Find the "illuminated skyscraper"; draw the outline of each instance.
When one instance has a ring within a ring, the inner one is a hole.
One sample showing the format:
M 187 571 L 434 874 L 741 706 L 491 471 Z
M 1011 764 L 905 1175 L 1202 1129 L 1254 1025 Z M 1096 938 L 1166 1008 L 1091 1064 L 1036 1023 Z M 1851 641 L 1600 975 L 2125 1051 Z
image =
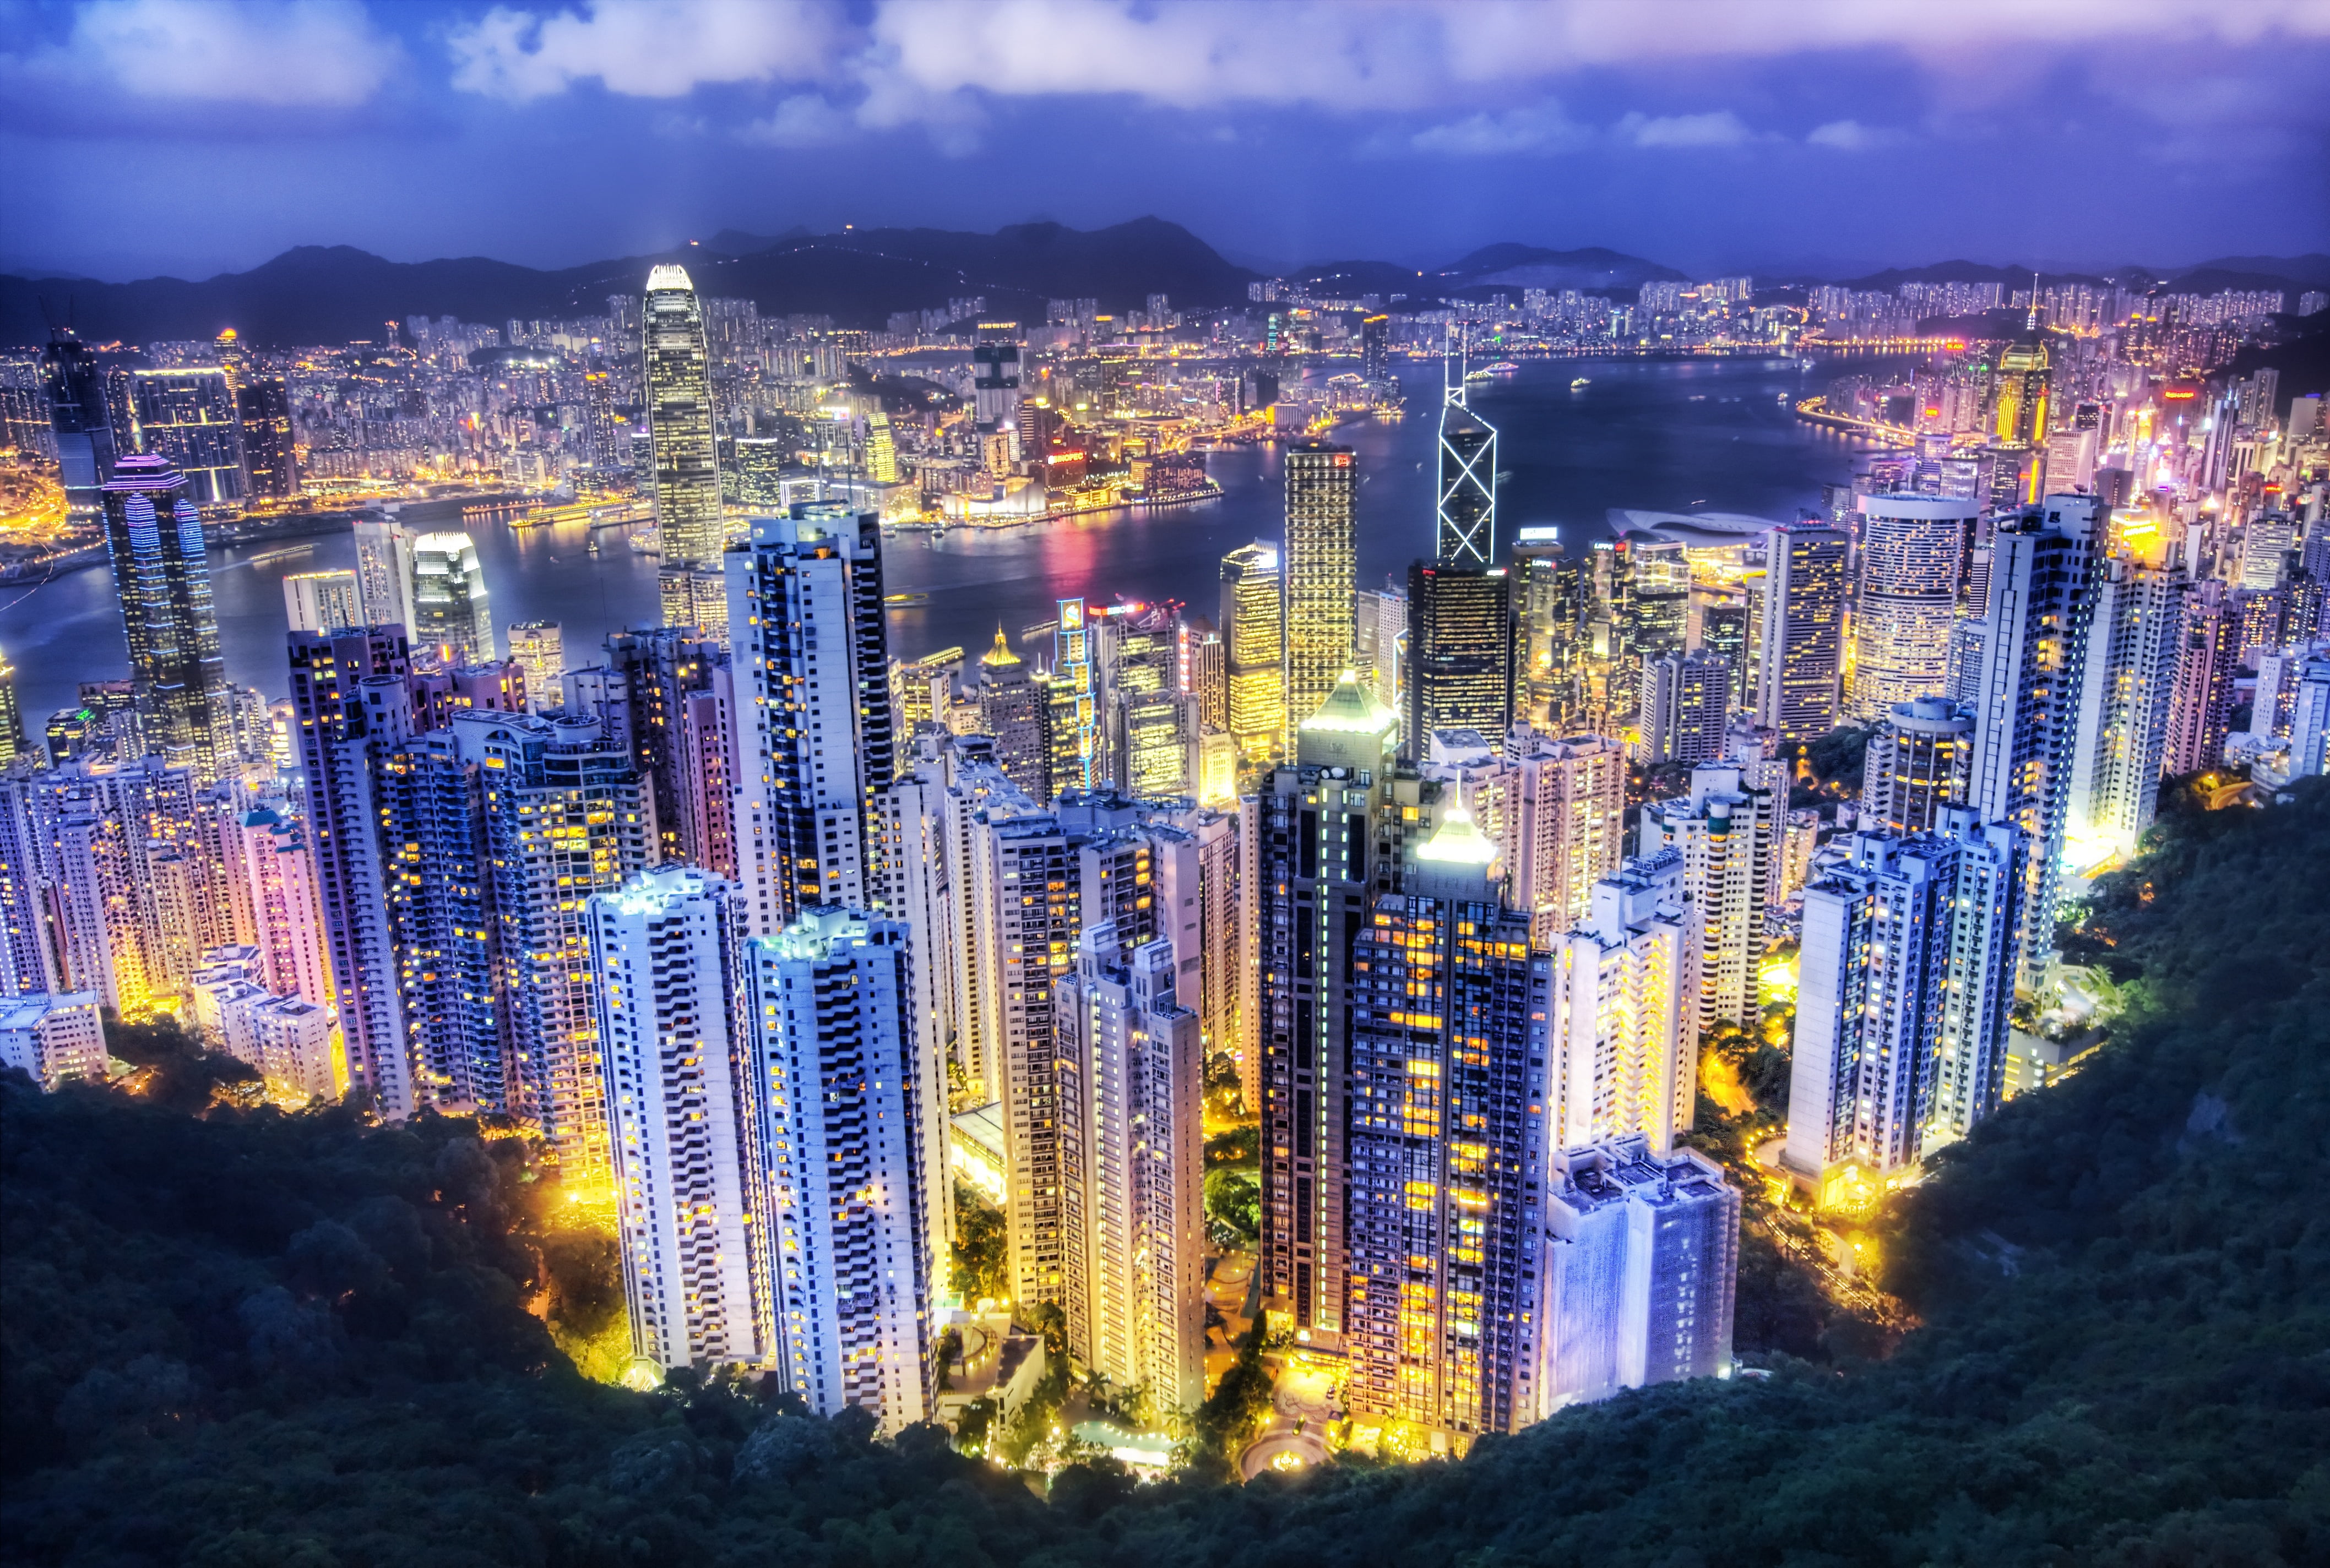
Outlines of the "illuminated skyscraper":
M 883 1433 L 893 1435 L 930 1414 L 931 1240 L 944 1229 L 926 1205 L 944 1199 L 922 1167 L 926 1091 L 909 1008 L 909 930 L 903 924 L 838 907 L 810 910 L 772 935 L 748 941 L 744 960 L 759 1124 L 753 1130 L 761 1197 L 755 1204 L 759 1244 L 766 1249 L 772 1346 L 787 1386 L 822 1416 L 855 1406 L 875 1416 Z
M 1319 440 L 1295 443 L 1285 454 L 1286 513 L 1284 565 L 1285 621 L 1285 732 L 1290 734 L 1323 701 L 1351 660 L 1354 642 L 1353 606 L 1356 570 L 1356 505 L 1359 477 L 1350 449 Z
M 2183 568 L 2167 566 L 2155 533 L 2145 533 L 2139 542 L 2124 542 L 2100 569 L 2078 714 L 2067 834 L 2077 865 L 2088 865 L 2106 854 L 2128 852 L 2155 817 L 2192 588 Z M 2251 728 L 2268 730 L 2273 722 L 2268 712 Z
M 283 581 L 289 629 L 295 631 L 320 631 L 366 624 L 357 577 L 354 571 L 334 571 L 288 575 Z
M 14 687 L 15 667 L 4 653 L 0 653 L 0 768 L 13 761 L 27 744 Z
M 1593 885 L 1586 915 L 1563 934 L 1551 939 L 1552 978 L 1547 1058 L 1548 1145 L 1561 1148 L 1640 1133 L 1661 1156 L 1672 1149 L 1675 1133 L 1691 1126 L 1697 1036 L 1692 991 L 1700 940 L 1685 904 L 1681 856 L 1666 852 L 1631 862 Z
M 1158 1406 L 1191 1412 L 1203 1400 L 1206 1343 L 1203 1088 L 1204 1065 L 1198 1014 L 1176 998 L 1174 944 L 1160 937 L 1124 952 L 1113 922 L 1088 924 L 1078 943 L 1075 967 L 1055 984 L 1060 1045 L 1056 1060 L 1065 1231 L 1069 1249 L 1065 1304 L 1069 1345 L 1080 1360 L 1120 1387 L 1144 1387 Z
M 1424 754 L 1434 730 L 1455 728 L 1476 730 L 1493 743 L 1501 740 L 1512 716 L 1513 688 L 1511 580 L 1503 570 L 1418 562 L 1411 564 L 1407 590 L 1408 632 L 1407 747 L 1418 757 Z
M 1222 628 L 1227 653 L 1228 730 L 1244 762 L 1270 762 L 1283 754 L 1287 705 L 1284 700 L 1285 646 L 1279 553 L 1266 544 L 1256 543 L 1230 551 L 1222 560 Z
M 667 1369 L 759 1364 L 767 1359 L 768 1214 L 754 1213 L 757 1109 L 753 1042 L 734 1037 L 745 1017 L 736 994 L 743 918 L 733 886 L 694 867 L 666 865 L 589 899 L 590 964 L 602 978 L 598 1006 L 620 1251 L 633 1354 Z
M 497 649 L 487 587 L 478 553 L 469 534 L 458 532 L 422 534 L 412 542 L 413 627 L 410 628 L 411 644 L 451 668 L 494 661 Z
M 1699 929 L 1697 1028 L 1701 1037 L 1712 1034 L 1720 1021 L 1747 1024 L 1760 1017 L 1758 985 L 1768 884 L 1776 874 L 1780 817 L 1785 800 L 1756 779 L 1758 770 L 1736 751 L 1731 759 L 1694 768 L 1688 797 L 1647 804 L 1643 810 L 1640 844 L 1644 858 L 1665 847 L 1682 856 L 1682 900 Z
M 800 504 L 786 517 L 753 519 L 750 539 L 729 553 L 728 609 L 738 725 L 735 834 L 739 880 L 746 888 L 753 932 L 772 935 L 820 905 L 867 905 L 874 796 L 892 783 L 896 769 L 878 518 L 836 504 Z
M 1581 562 L 1566 557 L 1557 529 L 1548 524 L 1521 527 L 1515 536 L 1512 567 L 1519 626 L 1515 698 L 1517 713 L 1555 733 L 1569 733 L 1584 719 L 1583 653 L 1585 585 Z
M 1982 664 L 1972 706 L 1976 724 L 1967 801 L 1984 824 L 2006 824 L 2020 831 L 2026 855 L 2018 987 L 2032 987 L 2053 940 L 2072 795 L 2079 723 L 2097 593 L 2097 553 L 2103 509 L 2093 496 L 2060 496 L 1996 523 Z
M 354 526 L 357 558 L 355 570 L 363 614 L 354 625 L 400 628 L 410 639 L 415 633 L 412 575 L 412 534 L 401 521 L 383 516 L 360 516 Z
M 1823 524 L 1807 522 L 1776 526 L 1768 534 L 1755 718 L 1758 726 L 1775 732 L 1783 742 L 1798 743 L 1817 738 L 1836 725 L 1848 543 L 1842 533 Z
M 1846 712 L 1861 723 L 1877 718 L 1897 704 L 1945 690 L 1952 627 L 1958 610 L 1979 509 L 1974 500 L 1900 494 L 1872 494 L 1862 496 L 1858 590 L 1853 620 L 1854 661 Z
M 1032 681 L 1025 661 L 1013 652 L 999 624 L 994 646 L 979 660 L 975 688 L 982 732 L 993 739 L 996 767 L 1033 798 L 1046 794 L 1047 760 L 1045 754 L 1042 696 Z
M 1444 383 L 1437 446 L 1436 562 L 1442 566 L 1486 570 L 1495 563 L 1497 431 L 1468 409 L 1460 360 L 1457 379 Z
M 653 268 L 647 283 L 643 356 L 661 558 L 658 578 L 661 621 L 670 627 L 696 626 L 715 639 L 725 635 L 728 604 L 720 570 L 725 539 L 715 444 L 716 426 L 702 306 L 685 268 L 668 264 Z
M 510 658 L 524 670 L 529 707 L 534 711 L 542 712 L 564 706 L 562 683 L 564 668 L 561 625 L 555 621 L 526 621 L 513 624 L 508 629 Z
M 128 378 L 129 426 L 138 452 L 166 458 L 186 478 L 186 495 L 194 505 L 204 509 L 240 507 L 244 498 L 245 486 L 241 420 L 232 389 L 222 369 L 186 367 L 133 371 Z
M 1497 849 L 1461 805 L 1450 803 L 1437 829 L 1412 850 L 1392 890 L 1367 899 L 1351 945 L 1348 1034 L 1328 1035 L 1329 1050 L 1347 1040 L 1347 1135 L 1334 1178 L 1347 1195 L 1346 1402 L 1354 1414 L 1409 1421 L 1438 1431 L 1510 1432 L 1530 1420 L 1535 1405 L 1539 1166 L 1545 1147 L 1544 1089 L 1551 960 L 1530 950 L 1528 916 L 1504 906 Z
M 1863 827 L 1875 826 L 1898 836 L 1934 830 L 1945 805 L 1965 800 L 1975 725 L 1972 716 L 1944 697 L 1926 696 L 1893 706 L 1873 727 L 1865 755 L 1860 812 Z
M 1060 600 L 1055 626 L 1053 664 L 1044 692 L 1047 775 L 1045 799 L 1069 790 L 1087 791 L 1099 787 L 1103 779 L 1103 759 L 1101 754 L 1101 691 L 1094 638 L 1094 629 L 1084 600 Z
M 1507 902 L 1531 915 L 1533 940 L 1542 948 L 1586 915 L 1595 885 L 1618 868 L 1628 769 L 1624 748 L 1615 740 L 1589 734 L 1558 740 L 1517 726 L 1509 735 L 1505 761 L 1511 779 L 1504 812 L 1502 853 L 1511 879 Z
M 130 662 L 133 695 L 147 751 L 174 765 L 188 765 L 204 783 L 218 779 L 234 762 L 230 688 L 226 679 L 203 531 L 182 477 L 164 457 L 140 453 L 120 458 L 102 489 L 108 546 L 122 613 Z
M 1638 686 L 1639 713 L 1636 756 L 1645 765 L 1695 764 L 1718 759 L 1724 752 L 1730 713 L 1729 698 L 1733 684 L 1730 662 L 1719 655 L 1695 652 L 1644 659 Z
M 255 502 L 295 499 L 300 492 L 295 431 L 287 384 L 281 377 L 244 378 L 234 389 L 248 498 Z

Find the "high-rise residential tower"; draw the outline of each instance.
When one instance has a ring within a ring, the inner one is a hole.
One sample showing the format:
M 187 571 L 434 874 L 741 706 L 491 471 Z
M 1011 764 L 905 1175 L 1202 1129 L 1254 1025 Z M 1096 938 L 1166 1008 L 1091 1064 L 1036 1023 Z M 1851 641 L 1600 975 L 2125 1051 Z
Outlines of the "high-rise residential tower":
M 360 516 L 354 526 L 357 557 L 356 572 L 362 615 L 353 625 L 401 628 L 409 639 L 415 635 L 412 572 L 412 534 L 398 519 L 378 516 Z
M 564 666 L 561 625 L 555 621 L 524 621 L 512 624 L 508 629 L 510 656 L 524 671 L 529 706 L 537 713 L 562 706 Z
M 346 570 L 289 574 L 283 581 L 289 628 L 293 631 L 321 631 L 367 625 L 356 573 Z
M 661 558 L 658 578 L 661 621 L 668 627 L 696 627 L 715 639 L 725 633 L 729 603 L 720 575 L 726 534 L 721 499 L 710 358 L 701 303 L 686 269 L 667 263 L 653 269 L 647 282 L 643 344 L 644 372 Z
M 753 519 L 750 538 L 729 553 L 728 617 L 736 698 L 737 745 L 736 855 L 754 934 L 772 935 L 821 905 L 865 908 L 869 901 L 874 801 L 896 776 L 897 752 L 890 694 L 879 518 L 839 505 L 803 503 L 786 517 Z
M 1808 742 L 1834 727 L 1837 719 L 1848 543 L 1842 533 L 1818 522 L 1777 525 L 1768 534 L 1755 721 L 1786 743 Z
M 1286 520 L 1283 560 L 1285 649 L 1285 732 L 1289 734 L 1322 703 L 1351 660 L 1354 641 L 1353 600 L 1356 581 L 1356 513 L 1359 477 L 1351 449 L 1323 441 L 1302 441 L 1285 453 Z
M 1894 706 L 1945 689 L 1952 628 L 1958 609 L 1980 510 L 1974 500 L 1880 492 L 1861 496 L 1857 593 L 1852 623 L 1854 655 L 1845 712 L 1861 722 L 1880 717 Z
M 757 1214 L 757 1042 L 736 1037 L 748 1015 L 736 1005 L 743 918 L 733 885 L 694 867 L 667 865 L 588 900 L 589 961 L 601 977 L 597 1003 L 620 1252 L 634 1355 L 666 1368 L 759 1365 L 770 1358 L 768 1215 Z
M 1873 726 L 1865 756 L 1860 811 L 1863 827 L 1875 826 L 1899 836 L 1934 829 L 1946 805 L 1965 800 L 1975 725 L 1972 715 L 1944 697 L 1929 695 L 1895 705 Z
M 108 548 L 121 606 L 131 670 L 132 691 L 147 749 L 173 765 L 189 765 L 205 783 L 218 779 L 235 763 L 231 703 L 201 523 L 181 475 L 161 456 L 137 454 L 120 458 L 102 487 Z

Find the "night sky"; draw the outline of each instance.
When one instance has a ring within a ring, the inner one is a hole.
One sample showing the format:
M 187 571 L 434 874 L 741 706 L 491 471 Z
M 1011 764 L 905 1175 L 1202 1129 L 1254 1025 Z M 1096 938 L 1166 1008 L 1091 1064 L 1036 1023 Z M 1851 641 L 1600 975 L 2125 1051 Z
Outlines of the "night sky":
M 243 269 L 297 243 L 351 243 L 402 261 L 473 253 L 545 266 L 654 250 L 716 231 L 896 223 L 976 229 L 1043 217 L 1085 228 L 1151 213 L 1186 224 L 1236 260 L 1264 268 L 1358 255 L 1431 266 L 1490 241 L 1614 247 L 1692 270 L 1852 270 L 1954 258 L 2075 268 L 2330 250 L 2330 0 L 1603 0 L 1576 4 L 1111 4 L 1087 0 L 744 5 L 710 0 L 577 0 L 573 5 L 95 0 L 81 5 L 0 4 L 0 269 L 125 278 Z

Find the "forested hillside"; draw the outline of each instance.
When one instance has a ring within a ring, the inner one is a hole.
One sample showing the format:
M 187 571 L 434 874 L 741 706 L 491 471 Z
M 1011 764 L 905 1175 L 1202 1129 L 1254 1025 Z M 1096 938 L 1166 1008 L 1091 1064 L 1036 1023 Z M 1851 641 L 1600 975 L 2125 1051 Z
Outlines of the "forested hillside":
M 590 1336 L 605 1260 L 561 1258 L 554 1205 L 537 1202 L 520 1142 L 450 1121 L 367 1130 L 352 1115 L 184 1110 L 185 1097 L 1 1090 L 0 1352 L 6 1473 L 0 1535 L 24 1562 L 234 1564 L 687 1563 L 1369 1565 L 1511 1563 L 1625 1565 L 2303 1564 L 2330 1562 L 2330 1227 L 2316 1183 L 2330 1135 L 2330 791 L 2312 784 L 2293 807 L 2167 818 L 2152 855 L 2098 891 L 2079 939 L 2127 979 L 2132 1003 L 2111 1046 L 2069 1084 L 2010 1104 L 1889 1216 L 1889 1281 L 1925 1322 L 1884 1364 L 1777 1364 L 1770 1379 L 1671 1386 L 1567 1414 L 1457 1463 L 1137 1489 L 1100 1468 L 1069 1471 L 1047 1502 L 921 1430 L 891 1445 L 725 1389 L 629 1393 L 577 1376 L 557 1346 Z

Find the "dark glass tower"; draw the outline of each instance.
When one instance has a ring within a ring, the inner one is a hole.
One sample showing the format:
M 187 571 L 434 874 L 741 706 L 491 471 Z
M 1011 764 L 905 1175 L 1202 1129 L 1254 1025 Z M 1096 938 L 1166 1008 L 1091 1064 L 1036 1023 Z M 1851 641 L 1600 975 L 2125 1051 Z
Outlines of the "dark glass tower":
M 69 328 L 52 328 L 52 340 L 43 355 L 52 428 L 56 439 L 62 482 L 71 512 L 91 518 L 103 508 L 101 487 L 111 473 L 115 456 L 115 441 L 100 370 L 92 353 Z
M 134 694 L 148 751 L 174 765 L 192 765 L 202 780 L 213 781 L 234 761 L 230 701 L 202 529 L 181 474 L 163 457 L 141 454 L 120 458 L 102 489 L 108 546 L 122 609 Z
M 1411 565 L 1408 585 L 1409 647 L 1407 745 L 1411 757 L 1426 756 L 1433 730 L 1466 727 L 1499 742 L 1511 721 L 1513 698 L 1513 624 L 1511 579 L 1501 570 L 1418 562 Z
M 255 501 L 292 499 L 298 495 L 299 487 L 291 408 L 285 381 L 277 376 L 245 381 L 235 392 L 248 498 Z

